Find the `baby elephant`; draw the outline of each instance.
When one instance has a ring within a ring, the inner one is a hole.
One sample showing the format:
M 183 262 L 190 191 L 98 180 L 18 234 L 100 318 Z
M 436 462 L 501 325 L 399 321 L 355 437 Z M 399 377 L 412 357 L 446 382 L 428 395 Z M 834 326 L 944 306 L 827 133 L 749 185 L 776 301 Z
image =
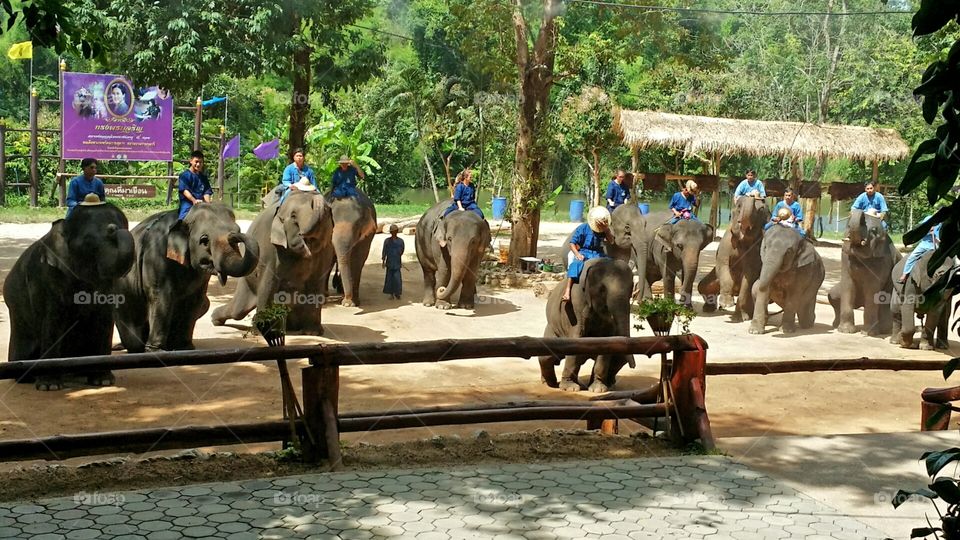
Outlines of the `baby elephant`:
M 609 258 L 590 259 L 584 266 L 579 282 L 572 287 L 570 301 L 562 302 L 565 284 L 561 282 L 552 292 L 546 305 L 547 324 L 544 337 L 593 337 L 630 336 L 630 303 L 633 287 L 632 272 L 627 262 Z M 566 391 L 578 391 L 583 389 L 578 379 L 579 369 L 588 359 L 595 358 L 595 363 L 587 388 L 592 392 L 606 392 L 614 385 L 617 373 L 626 364 L 634 365 L 632 355 L 572 355 L 566 357 L 560 382 L 557 378 L 553 367 L 559 364 L 562 358 L 556 355 L 540 357 L 541 380 L 551 387 L 557 387 Z

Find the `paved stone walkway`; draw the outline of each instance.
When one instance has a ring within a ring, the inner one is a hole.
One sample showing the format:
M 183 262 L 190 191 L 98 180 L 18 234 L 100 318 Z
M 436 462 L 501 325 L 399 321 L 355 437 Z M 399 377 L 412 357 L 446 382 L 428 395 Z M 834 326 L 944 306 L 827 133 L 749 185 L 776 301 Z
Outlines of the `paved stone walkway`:
M 130 539 L 227 538 L 234 539 L 289 538 L 406 538 L 429 539 L 466 538 L 542 539 L 563 538 L 643 539 L 676 538 L 731 538 L 739 540 L 775 538 L 838 539 L 884 538 L 881 533 L 757 472 L 719 456 L 693 456 L 680 458 L 504 465 L 455 470 L 386 471 L 324 474 L 118 493 L 79 493 L 73 497 L 18 504 L 0 503 L 0 538 L 69 539 Z

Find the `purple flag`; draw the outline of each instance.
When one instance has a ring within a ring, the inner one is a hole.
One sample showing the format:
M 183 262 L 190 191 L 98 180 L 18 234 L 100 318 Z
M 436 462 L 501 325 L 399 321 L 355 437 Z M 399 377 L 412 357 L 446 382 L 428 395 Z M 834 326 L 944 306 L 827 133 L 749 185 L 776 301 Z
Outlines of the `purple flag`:
M 273 140 L 264 142 L 257 146 L 253 151 L 257 158 L 261 160 L 266 160 L 273 159 L 279 156 L 279 139 L 273 139 Z
M 227 142 L 224 147 L 222 153 L 222 158 L 236 158 L 240 156 L 240 135 L 237 135 L 232 139 Z

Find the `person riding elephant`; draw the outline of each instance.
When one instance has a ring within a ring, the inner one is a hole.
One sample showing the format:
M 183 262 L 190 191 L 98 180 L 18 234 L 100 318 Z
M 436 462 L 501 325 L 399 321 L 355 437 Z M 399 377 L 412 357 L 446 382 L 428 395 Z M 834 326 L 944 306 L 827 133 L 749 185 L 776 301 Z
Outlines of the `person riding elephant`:
M 781 327 L 784 333 L 795 333 L 798 319 L 800 329 L 808 329 L 814 326 L 817 294 L 825 276 L 824 264 L 812 243 L 791 227 L 777 225 L 764 232 L 760 253 L 762 265 L 760 275 L 753 286 L 754 308 L 753 320 L 749 329 L 750 334 L 764 334 L 767 318 L 767 309 L 770 302 L 775 302 L 783 308 Z
M 770 213 L 763 198 L 742 195 L 735 204 L 731 223 L 720 242 L 717 252 L 715 268 L 699 282 L 698 291 L 704 298 L 704 312 L 716 311 L 718 305 L 723 308 L 733 305 L 733 296 L 737 297 L 732 320 L 738 322 L 753 316 L 754 306 L 752 292 L 753 283 L 759 278 L 761 267 L 760 247 L 763 238 L 764 226 L 770 218 Z
M 322 265 L 333 258 L 332 234 L 333 224 L 329 202 L 315 189 L 309 189 L 309 184 L 301 184 L 298 190 L 292 190 L 282 205 L 277 201 L 259 213 L 248 229 L 247 236 L 260 244 L 260 259 L 255 269 L 239 282 L 232 298 L 213 312 L 211 319 L 215 326 L 222 326 L 228 319 L 241 320 L 254 308 L 261 310 L 275 304 L 284 304 L 291 308 L 286 321 L 287 332 L 321 336 L 323 332 L 321 321 L 321 307 L 325 298 L 325 277 L 321 270 Z
M 477 203 L 477 188 L 472 182 L 472 170 L 466 169 L 459 174 L 457 178 L 453 196 L 453 203 L 444 211 L 444 217 L 455 211 L 470 211 L 476 213 L 481 219 L 485 218 Z
M 892 326 L 890 342 L 905 348 L 912 348 L 915 342 L 916 316 L 923 317 L 919 348 L 923 350 L 930 350 L 949 347 L 948 330 L 953 296 L 960 285 L 960 260 L 949 257 L 930 276 L 928 270 L 934 251 L 928 251 L 915 264 L 904 283 L 894 285 L 890 306 L 892 317 Z M 927 290 L 942 280 L 946 280 L 946 287 L 938 301 L 933 302 L 925 297 Z M 908 259 L 901 259 L 888 274 L 892 280 L 898 280 L 902 273 Z
M 569 302 L 563 300 L 564 284 L 558 284 L 550 294 L 546 307 L 547 324 L 543 336 L 564 338 L 630 336 L 630 303 L 633 289 L 632 272 L 626 261 L 604 257 L 591 259 L 585 262 L 578 284 L 572 288 Z M 624 365 L 629 364 L 634 367 L 633 355 L 613 354 L 596 355 L 571 355 L 566 357 L 560 380 L 556 378 L 555 367 L 564 358 L 556 355 L 539 357 L 541 381 L 552 387 L 568 391 L 578 391 L 583 389 L 578 377 L 581 366 L 592 357 L 595 361 L 587 387 L 592 392 L 606 392 L 614 386 L 617 375 Z
M 876 216 L 860 210 L 853 210 L 849 217 L 842 245 L 840 281 L 828 292 L 828 299 L 836 314 L 832 325 L 842 333 L 853 333 L 857 330 L 854 319 L 854 308 L 863 307 L 863 332 L 871 336 L 886 334 L 891 331 L 891 317 L 890 302 L 895 281 L 889 278 L 893 267 L 903 258 L 882 224 L 882 220 Z
M 332 193 L 328 193 L 324 196 L 330 209 L 333 224 L 332 237 L 333 255 L 325 260 L 321 268 L 325 294 L 334 263 L 336 263 L 344 289 L 341 305 L 351 307 L 360 305 L 360 286 L 362 270 L 369 254 L 371 245 L 377 230 L 377 219 L 374 205 L 364 192 L 354 187 L 350 189 L 354 195 L 347 197 L 339 197 Z
M 74 208 L 69 218 L 55 221 L 48 232 L 24 251 L 14 264 L 4 282 L 3 297 L 9 311 L 10 328 L 8 361 L 17 361 L 110 354 L 113 335 L 113 304 L 125 301 L 114 293 L 115 282 L 130 269 L 134 261 L 134 244 L 125 215 L 112 204 L 102 202 L 96 194 L 90 193 Z M 45 374 L 36 378 L 29 376 L 22 377 L 18 382 L 35 382 L 39 390 L 57 390 L 63 387 L 63 374 Z M 109 372 L 85 372 L 89 385 L 112 385 L 115 377 Z
M 569 301 L 571 288 L 578 280 L 584 264 L 587 260 L 606 256 L 604 243 L 612 243 L 613 237 L 609 230 L 610 213 L 606 208 L 598 206 L 591 209 L 588 214 L 587 223 L 580 224 L 573 232 L 568 243 L 570 250 L 567 256 L 567 276 L 565 290 L 562 296 L 562 301 Z
M 675 299 L 675 280 L 678 273 L 682 277 L 681 302 L 688 307 L 692 307 L 692 293 L 698 270 L 700 254 L 714 239 L 715 230 L 713 226 L 694 219 L 683 219 L 672 225 L 669 215 L 658 214 L 648 216 L 646 234 L 648 249 L 648 258 L 646 268 L 647 281 L 651 285 L 662 278 L 664 297 Z
M 416 252 L 423 273 L 424 285 L 423 305 L 449 310 L 451 297 L 459 288 L 460 292 L 457 306 L 469 309 L 474 309 L 477 279 L 480 263 L 490 244 L 491 234 L 488 222 L 472 212 L 458 211 L 444 217 L 443 213 L 451 203 L 451 198 L 436 204 L 423 214 L 417 225 L 415 238 Z
M 611 211 L 610 230 L 614 240 L 606 245 L 608 256 L 629 262 L 638 278 L 633 295 L 634 299 L 651 298 L 652 294 L 650 285 L 647 279 L 647 270 L 649 247 L 649 237 L 647 231 L 647 220 L 639 208 L 632 204 L 623 204 Z
M 117 291 L 125 296 L 125 302 L 116 307 L 116 322 L 122 343 L 128 352 L 142 352 L 146 350 L 192 350 L 195 323 L 208 309 L 210 304 L 207 294 L 210 277 L 216 275 L 221 285 L 225 285 L 229 277 L 243 277 L 253 271 L 258 261 L 260 248 L 256 240 L 241 233 L 232 209 L 218 203 L 201 203 L 193 206 L 181 221 L 177 210 L 158 213 L 144 220 L 132 231 L 136 248 L 136 261 L 134 267 L 117 285 Z

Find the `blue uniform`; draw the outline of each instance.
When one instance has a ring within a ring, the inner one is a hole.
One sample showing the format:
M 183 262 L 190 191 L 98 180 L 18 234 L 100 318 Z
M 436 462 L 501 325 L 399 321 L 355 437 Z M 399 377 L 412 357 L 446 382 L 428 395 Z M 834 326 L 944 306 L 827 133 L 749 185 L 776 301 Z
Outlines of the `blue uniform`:
M 335 198 L 358 197 L 357 186 L 357 171 L 354 167 L 350 167 L 344 170 L 338 167 L 332 174 L 332 196 Z
M 697 202 L 696 197 L 693 193 L 690 193 L 685 197 L 682 192 L 678 192 L 671 198 L 669 209 L 681 212 L 689 212 L 690 219 L 699 221 L 693 212 Z M 672 224 L 679 222 L 681 218 L 675 217 L 668 222 Z
M 398 237 L 396 238 L 390 236 L 384 240 L 382 251 L 382 260 L 386 265 L 386 269 L 383 293 L 399 297 L 402 293 L 401 262 L 405 247 L 404 241 Z
M 302 170 L 297 167 L 295 163 L 291 163 L 284 169 L 281 180 L 281 183 L 274 192 L 280 194 L 280 200 L 281 204 L 288 196 L 291 185 L 299 182 L 301 176 L 306 177 L 314 187 L 318 187 L 314 172 L 310 167 L 305 164 Z
M 752 185 L 747 179 L 743 179 L 737 187 L 734 193 L 734 200 L 747 195 L 754 190 L 758 191 L 761 198 L 765 198 L 766 196 L 763 184 L 759 179 L 755 179 Z
M 774 208 L 771 221 L 764 225 L 764 231 L 776 224 L 772 219 L 776 217 L 778 211 L 782 208 L 789 207 L 793 213 L 794 217 L 793 227 L 803 236 L 805 237 L 805 232 L 802 227 L 801 224 L 803 217 L 802 207 L 801 207 L 800 203 L 795 201 L 788 206 L 782 199 Z
M 595 232 L 590 228 L 588 223 L 583 223 L 576 228 L 569 243 L 577 245 L 580 254 L 584 257 L 583 261 L 578 260 L 571 251 L 571 256 L 572 260 L 568 261 L 568 276 L 576 282 L 579 278 L 585 262 L 591 259 L 605 256 L 603 244 L 604 234 Z
M 106 198 L 104 185 L 101 179 L 95 177 L 88 181 L 83 175 L 79 175 L 71 179 L 68 187 L 66 199 L 68 209 L 66 216 L 69 217 L 74 208 L 83 201 L 87 194 L 94 193 L 98 195 L 101 201 L 105 201 Z
M 206 176 L 202 173 L 196 173 L 189 170 L 182 172 L 179 176 L 178 187 L 180 206 L 180 210 L 178 219 L 183 220 L 194 204 L 184 196 L 184 191 L 189 191 L 194 198 L 198 200 L 203 200 L 204 195 L 212 195 L 213 193 Z
M 629 199 L 630 195 L 628 190 L 620 184 L 618 184 L 615 180 L 611 180 L 606 191 L 605 198 L 607 201 L 607 209 L 612 212 L 615 208 L 623 204 Z M 608 204 L 611 199 L 615 203 L 612 205 Z
M 868 197 L 865 191 L 859 195 L 855 200 L 850 210 L 858 210 L 865 211 L 872 208 L 878 212 L 885 214 L 889 212 L 886 201 L 881 193 L 875 191 L 872 197 Z M 886 221 L 882 221 L 883 228 L 886 229 L 887 225 Z
M 903 271 L 903 275 L 908 275 L 912 270 L 918 261 L 927 253 L 936 249 L 936 246 L 939 242 L 942 223 L 940 223 L 925 235 L 907 258 Z M 919 223 L 922 224 L 931 219 L 931 216 L 927 216 Z
M 445 210 L 444 215 L 445 216 L 458 209 L 457 201 L 461 201 L 460 202 L 465 211 L 471 211 L 478 215 L 483 220 L 484 216 L 476 202 L 476 186 L 473 184 L 468 185 L 461 182 L 456 185 L 453 198 L 453 204 Z

